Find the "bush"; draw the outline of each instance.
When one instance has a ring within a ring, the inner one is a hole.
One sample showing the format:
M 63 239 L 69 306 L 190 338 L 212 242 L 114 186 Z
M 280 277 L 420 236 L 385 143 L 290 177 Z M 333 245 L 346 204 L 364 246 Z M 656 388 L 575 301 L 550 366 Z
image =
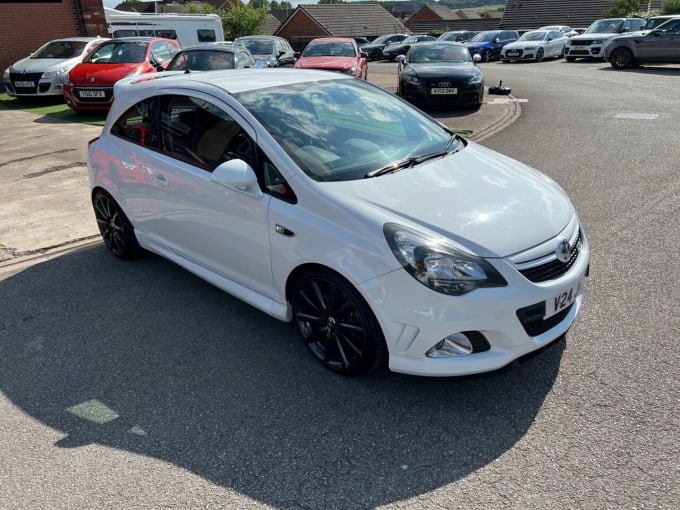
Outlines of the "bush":
M 680 0 L 665 0 L 662 2 L 661 13 L 665 15 L 672 14 L 680 14 Z

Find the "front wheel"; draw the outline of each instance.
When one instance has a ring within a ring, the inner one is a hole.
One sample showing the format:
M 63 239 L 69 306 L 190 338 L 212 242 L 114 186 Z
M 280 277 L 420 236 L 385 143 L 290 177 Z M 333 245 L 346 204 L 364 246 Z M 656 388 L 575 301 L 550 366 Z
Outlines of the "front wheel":
M 542 62 L 542 61 L 544 57 L 544 52 L 543 48 L 539 48 L 536 55 L 536 62 Z
M 631 51 L 626 48 L 616 48 L 612 53 L 609 59 L 611 66 L 617 69 L 623 69 L 631 67 L 634 59 Z
M 483 61 L 486 62 L 491 62 L 493 57 L 492 55 L 492 51 L 490 50 L 486 50 L 484 53 L 483 57 Z
M 118 257 L 124 259 L 132 258 L 140 254 L 141 249 L 134 233 L 134 228 L 120 207 L 116 202 L 109 194 L 102 190 L 98 190 L 93 197 L 93 205 L 97 224 L 101 235 L 106 245 L 113 254 Z
M 330 270 L 318 269 L 305 274 L 296 282 L 292 294 L 293 315 L 302 339 L 314 357 L 327 368 L 344 375 L 351 376 L 361 375 L 383 364 L 386 358 L 386 346 L 379 324 L 366 302 L 350 282 Z

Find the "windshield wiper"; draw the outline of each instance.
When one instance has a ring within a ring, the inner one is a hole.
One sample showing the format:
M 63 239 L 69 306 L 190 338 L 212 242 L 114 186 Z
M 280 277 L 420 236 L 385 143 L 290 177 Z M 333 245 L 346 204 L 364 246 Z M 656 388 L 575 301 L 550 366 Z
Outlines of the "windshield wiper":
M 458 146 L 451 152 L 451 148 L 454 142 L 459 140 L 456 134 L 452 132 L 452 134 L 443 150 L 434 153 L 418 156 L 410 157 L 390 164 L 367 173 L 363 178 L 370 178 L 394 172 L 420 164 L 426 161 L 458 152 Z

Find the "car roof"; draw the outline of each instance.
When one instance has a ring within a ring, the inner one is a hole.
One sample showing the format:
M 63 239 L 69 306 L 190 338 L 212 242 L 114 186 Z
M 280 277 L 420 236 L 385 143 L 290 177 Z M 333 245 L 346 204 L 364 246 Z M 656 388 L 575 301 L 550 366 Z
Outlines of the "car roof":
M 72 37 L 60 38 L 49 41 L 48 42 L 72 41 L 89 42 L 98 40 L 105 41 L 110 40 L 109 38 L 105 38 L 97 36 L 98 37 L 87 37 L 75 36 L 77 37 Z
M 211 42 L 212 43 L 203 43 L 185 47 L 179 51 L 183 53 L 189 51 L 222 51 L 226 52 L 245 51 L 249 51 L 245 48 L 240 46 L 236 46 L 231 44 L 223 44 Z
M 320 42 L 355 42 L 355 38 L 343 37 L 318 37 L 320 38 L 315 38 L 309 43 Z

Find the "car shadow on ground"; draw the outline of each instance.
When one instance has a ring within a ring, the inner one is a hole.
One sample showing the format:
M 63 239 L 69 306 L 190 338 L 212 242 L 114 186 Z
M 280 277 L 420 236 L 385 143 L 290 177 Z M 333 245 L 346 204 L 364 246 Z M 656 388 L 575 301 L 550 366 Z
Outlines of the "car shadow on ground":
M 381 372 L 360 378 L 344 378 L 329 372 L 311 358 L 291 324 L 282 323 L 233 298 L 169 262 L 150 254 L 134 262 L 118 261 L 101 245 L 94 245 L 28 268 L 0 281 L 0 333 L 0 390 L 23 412 L 64 434 L 55 447 L 74 448 L 96 443 L 173 463 L 210 481 L 275 507 L 372 508 L 417 496 L 463 478 L 496 459 L 518 442 L 531 426 L 558 374 L 564 341 L 513 368 L 489 376 L 463 379 L 428 379 Z

